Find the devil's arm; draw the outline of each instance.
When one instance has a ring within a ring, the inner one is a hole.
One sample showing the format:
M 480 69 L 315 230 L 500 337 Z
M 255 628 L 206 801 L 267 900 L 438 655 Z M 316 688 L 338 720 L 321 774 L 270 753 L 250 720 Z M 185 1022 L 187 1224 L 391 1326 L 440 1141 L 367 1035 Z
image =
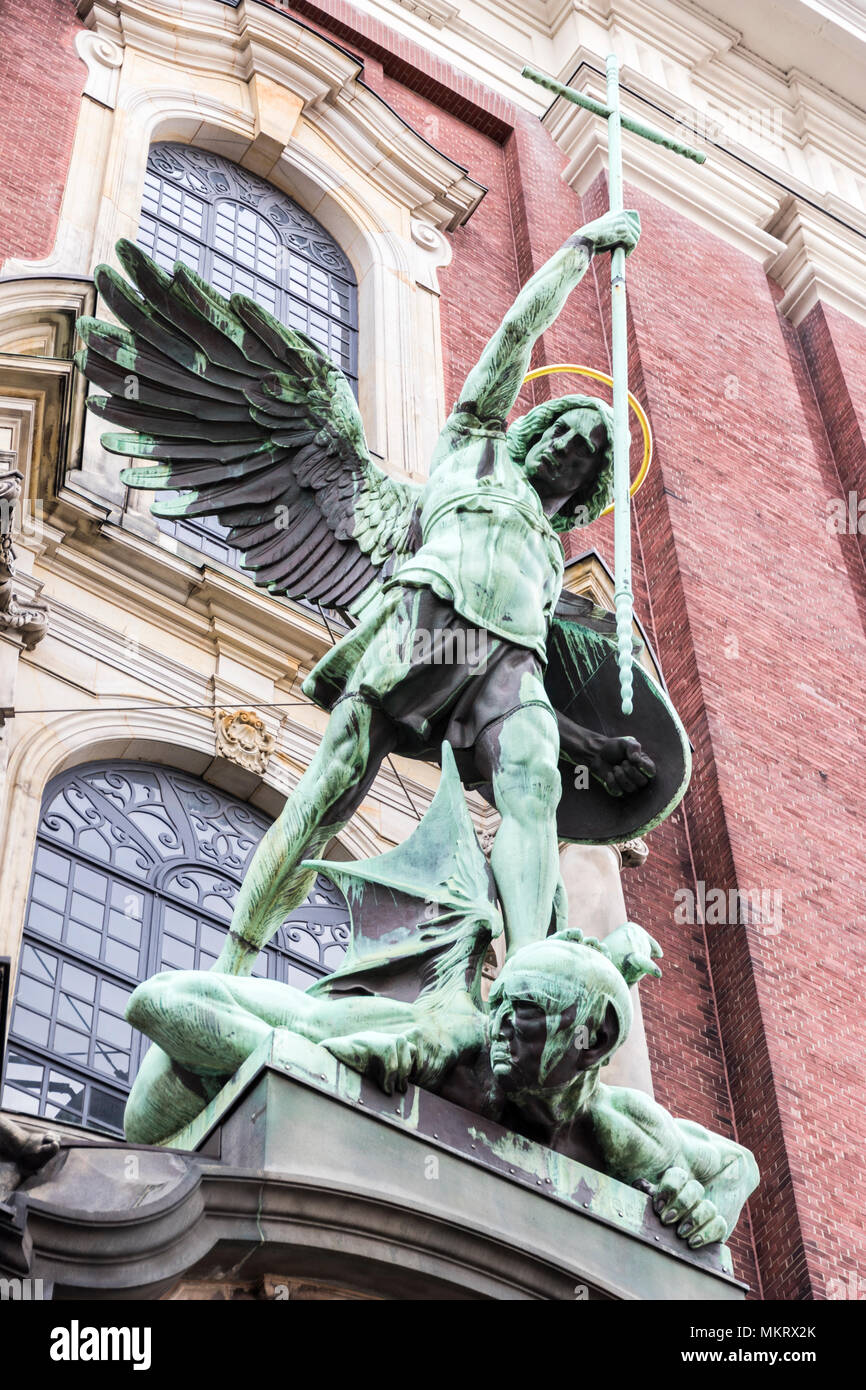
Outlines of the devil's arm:
M 745 1202 L 758 1184 L 759 1172 L 753 1154 L 735 1141 L 713 1134 L 701 1125 L 678 1118 L 674 1122 L 681 1144 L 681 1153 L 690 1181 L 703 1186 L 702 1201 L 713 1205 L 726 1226 L 725 1239 L 735 1226 Z M 679 1207 L 690 1205 L 681 1188 L 678 1197 Z M 666 1178 L 670 1187 L 671 1175 L 668 1171 L 659 1186 L 663 1192 Z M 690 1212 L 693 1224 L 698 1224 L 700 1213 Z M 709 1221 L 703 1230 L 704 1237 L 712 1235 Z M 678 1232 L 688 1239 L 692 1231 L 685 1230 Z M 706 1238 L 699 1243 L 711 1243 Z
M 600 1086 L 592 1105 L 593 1128 L 606 1156 L 610 1174 L 651 1192 L 661 1222 L 674 1226 L 679 1236 L 694 1247 L 726 1239 L 735 1226 L 745 1202 L 758 1183 L 758 1168 L 751 1153 L 733 1140 L 712 1133 L 699 1124 L 675 1118 L 644 1093 L 626 1088 Z
M 505 417 L 513 406 L 529 366 L 532 350 L 536 341 L 556 320 L 572 290 L 577 286 L 589 266 L 594 248 L 591 240 L 577 231 L 564 244 L 532 277 L 523 287 L 496 332 L 487 343 L 478 362 L 468 375 L 461 394 L 461 403 L 473 403 L 475 413 L 483 417 Z

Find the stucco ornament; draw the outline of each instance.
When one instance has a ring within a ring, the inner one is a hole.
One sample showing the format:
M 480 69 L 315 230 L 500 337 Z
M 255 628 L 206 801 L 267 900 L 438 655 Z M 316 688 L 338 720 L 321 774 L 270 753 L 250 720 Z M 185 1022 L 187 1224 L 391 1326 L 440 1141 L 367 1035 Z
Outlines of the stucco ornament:
M 317 1042 L 390 1093 L 417 1084 L 527 1137 L 651 1193 L 660 1218 L 694 1249 L 726 1239 L 758 1177 L 753 1158 L 741 1145 L 673 1116 L 642 1092 L 602 1084 L 600 1071 L 627 1037 L 633 1016 L 629 989 L 645 976 L 660 977 L 658 943 L 639 925 L 626 922 L 601 943 L 567 927 L 510 954 L 484 1005 L 480 979 L 487 948 L 502 928 L 492 873 L 479 845 L 465 804 L 453 754 L 444 745 L 442 782 L 432 805 L 414 834 L 395 850 L 368 861 L 308 865 L 328 874 L 347 896 L 352 918 L 352 940 L 343 966 L 304 992 L 273 981 L 235 978 L 210 972 L 165 972 L 136 989 L 127 1017 L 159 1044 L 135 1084 L 127 1112 L 127 1134 L 137 1142 L 163 1142 L 204 1104 L 277 1027 Z M 153 1067 L 152 1057 L 170 1057 L 187 1079 L 186 1102 L 178 1107 L 168 1071 Z
M 270 733 L 261 717 L 254 710 L 238 710 L 230 712 L 220 709 L 214 716 L 217 753 L 250 771 L 262 775 L 266 772 L 269 760 L 275 745 L 274 735 Z
M 105 35 L 100 35 L 85 29 L 76 36 L 75 45 L 79 55 L 87 67 L 87 76 L 83 94 L 111 109 L 116 105 L 120 69 L 124 58 L 124 49 Z
M 30 597 L 22 598 L 16 582 L 15 553 L 12 543 L 17 510 L 20 503 L 23 475 L 16 469 L 0 471 L 0 631 L 19 636 L 26 651 L 33 650 L 46 633 L 48 625 L 48 606 L 40 600 Z

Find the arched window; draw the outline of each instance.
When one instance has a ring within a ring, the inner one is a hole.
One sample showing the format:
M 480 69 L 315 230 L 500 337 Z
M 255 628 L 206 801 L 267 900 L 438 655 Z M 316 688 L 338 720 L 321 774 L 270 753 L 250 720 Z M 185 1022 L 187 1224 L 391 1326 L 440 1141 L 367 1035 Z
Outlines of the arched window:
M 178 259 L 188 265 L 225 296 L 237 291 L 255 299 L 282 322 L 306 333 L 340 366 L 357 391 L 357 283 L 349 261 L 333 237 L 292 199 L 255 175 L 219 155 L 187 145 L 169 142 L 153 145 L 148 159 L 138 238 L 139 245 L 161 265 L 170 270 Z M 160 522 L 161 528 L 225 563 L 237 564 L 236 553 L 222 539 L 226 530 L 211 520 Z
M 121 1133 L 123 1106 L 148 1042 L 123 1020 L 127 998 L 136 984 L 162 969 L 208 968 L 219 954 L 243 872 L 270 821 L 262 813 L 189 774 L 140 763 L 92 764 L 63 774 L 48 787 L 40 821 L 8 1048 L 3 1103 L 6 1108 Z M 348 912 L 341 894 L 320 877 L 306 903 L 286 922 L 257 961 L 253 974 L 305 987 L 340 964 L 349 938 Z

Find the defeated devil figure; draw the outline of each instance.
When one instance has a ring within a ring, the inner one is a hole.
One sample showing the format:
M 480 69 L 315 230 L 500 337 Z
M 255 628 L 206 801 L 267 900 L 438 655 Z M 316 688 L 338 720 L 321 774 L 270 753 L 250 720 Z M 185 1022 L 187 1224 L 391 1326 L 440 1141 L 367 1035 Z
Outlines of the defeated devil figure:
M 442 747 L 443 781 L 430 809 L 409 841 L 377 859 L 352 863 L 316 862 L 347 893 L 352 917 L 352 942 L 343 967 L 304 992 L 276 981 L 199 971 L 162 973 L 135 990 L 126 1016 L 170 1057 L 187 1080 L 189 1108 L 171 1110 L 173 1090 L 160 1094 L 158 1066 L 150 1075 L 147 1058 L 131 1095 L 126 1121 L 128 1137 L 141 1142 L 162 1142 L 206 1104 L 274 1028 L 288 1029 L 325 1048 L 389 1092 L 417 1084 L 533 1140 L 651 1193 L 660 1218 L 694 1249 L 726 1239 L 759 1178 L 755 1160 L 742 1146 L 687 1120 L 676 1119 L 643 1091 L 603 1084 L 600 1071 L 627 1037 L 634 1016 L 629 989 L 645 975 L 659 977 L 660 946 L 642 927 L 627 922 L 601 942 L 566 927 L 509 955 L 485 1004 L 481 997 L 481 967 L 488 944 L 502 930 L 492 877 L 476 838 L 448 745 Z

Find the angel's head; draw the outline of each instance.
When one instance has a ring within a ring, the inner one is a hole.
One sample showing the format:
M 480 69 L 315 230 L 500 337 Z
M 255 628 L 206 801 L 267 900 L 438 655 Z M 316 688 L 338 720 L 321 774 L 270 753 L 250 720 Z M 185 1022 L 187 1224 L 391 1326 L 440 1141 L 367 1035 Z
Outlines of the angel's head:
M 539 404 L 512 424 L 507 433 L 507 447 L 514 462 L 521 467 L 530 483 L 544 500 L 554 497 L 562 499 L 552 520 L 555 530 L 569 530 L 593 520 L 613 501 L 613 420 L 611 408 L 600 399 L 578 395 L 567 395 Z

